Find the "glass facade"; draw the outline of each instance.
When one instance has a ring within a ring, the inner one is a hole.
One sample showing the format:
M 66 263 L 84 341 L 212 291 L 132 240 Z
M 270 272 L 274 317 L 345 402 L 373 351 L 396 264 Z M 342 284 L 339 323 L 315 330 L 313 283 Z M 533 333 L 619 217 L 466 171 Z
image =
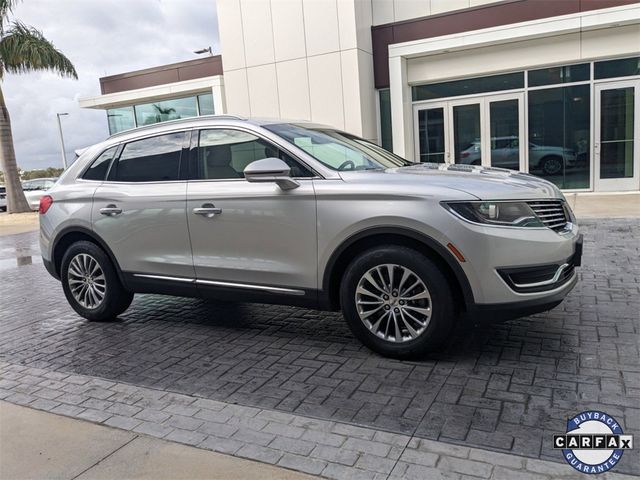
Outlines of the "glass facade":
M 389 89 L 379 90 L 379 102 L 380 126 L 381 146 L 389 151 L 393 151 L 392 130 L 391 108 L 390 93 Z
M 529 126 L 529 172 L 551 181 L 563 189 L 575 189 L 588 188 L 590 183 L 590 85 L 579 85 L 530 91 L 528 96 Z
M 163 100 L 149 103 L 116 108 L 107 110 L 109 130 L 111 134 L 140 126 L 152 124 L 176 119 L 193 117 L 200 115 L 206 115 L 215 113 L 213 97 L 212 93 L 207 93 L 194 96 Z
M 594 67 L 594 75 L 595 79 L 600 79 L 622 77 L 640 75 L 640 57 L 632 57 L 634 58 L 619 59 L 599 62 L 595 62 Z
M 129 106 L 127 107 L 122 107 L 107 110 L 108 126 L 111 134 L 121 131 L 136 128 L 133 106 Z
M 137 105 L 134 107 L 137 126 L 147 125 L 175 119 L 186 118 L 197 116 L 197 111 L 196 97 L 188 97 L 177 99 L 165 100 L 147 104 Z
M 633 86 L 619 89 L 602 90 L 601 97 L 600 156 L 600 178 L 629 178 L 634 176 L 634 163 L 633 155 L 635 143 L 634 134 L 634 100 L 635 94 Z
M 415 105 L 416 160 L 423 162 L 448 162 L 490 166 L 525 171 L 548 180 L 565 190 L 603 188 L 603 179 L 637 180 L 640 167 L 638 115 L 638 97 L 640 93 L 640 56 L 542 68 L 525 71 L 443 82 L 435 84 L 412 86 L 412 95 Z M 611 183 L 605 188 L 616 187 Z
M 512 73 L 465 79 L 434 84 L 415 86 L 412 89 L 412 93 L 413 101 L 431 100 L 440 98 L 460 96 L 486 92 L 507 90 L 524 88 L 524 72 Z
M 590 63 L 576 65 L 553 67 L 528 71 L 528 86 L 531 87 L 586 81 L 590 80 Z

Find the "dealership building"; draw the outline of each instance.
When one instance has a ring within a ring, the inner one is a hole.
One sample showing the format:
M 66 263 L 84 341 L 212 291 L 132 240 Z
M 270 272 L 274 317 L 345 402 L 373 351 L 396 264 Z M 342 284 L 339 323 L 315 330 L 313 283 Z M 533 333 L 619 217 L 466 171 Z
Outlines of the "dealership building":
M 640 191 L 640 2 L 614 0 L 216 0 L 222 54 L 100 78 L 101 95 L 79 100 L 82 107 L 104 109 L 111 133 L 141 125 L 197 115 L 229 113 L 245 116 L 310 120 L 345 130 L 376 142 L 413 162 L 457 163 L 519 169 L 548 179 L 567 192 Z

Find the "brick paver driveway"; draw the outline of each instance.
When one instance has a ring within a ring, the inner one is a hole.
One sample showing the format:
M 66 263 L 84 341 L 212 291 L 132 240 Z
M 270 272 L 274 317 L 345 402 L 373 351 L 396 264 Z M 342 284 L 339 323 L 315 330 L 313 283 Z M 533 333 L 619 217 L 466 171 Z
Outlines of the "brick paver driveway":
M 137 295 L 131 308 L 114 323 L 87 323 L 68 308 L 59 283 L 50 278 L 40 263 L 36 233 L 0 237 L 0 360 L 9 363 L 89 376 L 230 403 L 263 408 L 337 422 L 344 422 L 415 437 L 559 461 L 561 454 L 551 449 L 552 434 L 562 432 L 568 417 L 587 409 L 601 409 L 620 420 L 626 431 L 640 435 L 640 395 L 639 314 L 640 308 L 639 219 L 584 221 L 585 253 L 579 284 L 565 302 L 551 312 L 495 326 L 461 326 L 443 351 L 422 361 L 404 362 L 386 359 L 370 352 L 351 336 L 340 315 L 289 307 L 224 303 L 148 295 Z M 640 453 L 638 448 L 626 455 L 615 471 L 640 474 Z

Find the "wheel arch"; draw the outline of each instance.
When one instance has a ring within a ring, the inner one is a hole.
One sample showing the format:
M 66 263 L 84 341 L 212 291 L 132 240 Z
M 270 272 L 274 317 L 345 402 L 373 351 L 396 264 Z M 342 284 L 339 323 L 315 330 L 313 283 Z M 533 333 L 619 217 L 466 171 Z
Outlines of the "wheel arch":
M 52 254 L 51 260 L 56 278 L 60 278 L 60 274 L 62 259 L 67 249 L 74 243 L 81 241 L 88 241 L 95 244 L 99 247 L 106 253 L 113 265 L 121 282 L 125 284 L 121 269 L 113 253 L 101 237 L 94 232 L 86 228 L 80 227 L 69 227 L 60 231 L 56 236 L 53 243 Z
M 356 254 L 374 246 L 387 245 L 398 245 L 410 247 L 425 254 L 438 265 L 447 278 L 454 293 L 456 303 L 463 306 L 466 311 L 470 310 L 474 304 L 473 293 L 466 275 L 454 257 L 439 243 L 429 236 L 409 228 L 392 226 L 394 227 L 377 227 L 369 228 L 352 235 L 343 241 L 333 253 L 326 265 L 323 275 L 321 296 L 320 303 L 330 309 L 335 310 L 340 309 L 339 291 L 341 280 L 347 267 Z

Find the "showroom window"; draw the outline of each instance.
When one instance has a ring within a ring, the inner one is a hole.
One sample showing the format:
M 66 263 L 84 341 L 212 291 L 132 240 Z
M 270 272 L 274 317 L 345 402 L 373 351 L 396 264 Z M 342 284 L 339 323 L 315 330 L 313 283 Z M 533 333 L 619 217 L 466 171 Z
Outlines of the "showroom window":
M 109 180 L 124 182 L 145 182 L 178 180 L 181 154 L 184 141 L 184 133 L 180 132 L 143 139 L 126 144 L 118 160 L 111 169 L 109 175 Z
M 594 67 L 594 73 L 595 79 L 600 79 L 622 77 L 640 75 L 640 56 L 631 58 L 612 60 L 599 62 L 595 62 Z
M 563 189 L 575 189 L 588 188 L 590 183 L 590 84 L 528 91 L 529 130 L 529 172 L 551 181 Z
M 524 72 L 515 72 L 506 74 L 487 76 L 425 85 L 413 86 L 412 91 L 413 101 L 418 101 L 475 94 L 480 93 L 502 91 L 516 89 L 520 89 L 524 87 Z
M 136 124 L 135 123 L 134 111 L 132 106 L 110 109 L 107 110 L 107 114 L 109 131 L 112 134 L 125 130 L 135 128 Z
M 137 126 L 147 125 L 175 119 L 186 118 L 197 116 L 196 96 L 183 98 L 161 101 L 135 106 L 135 114 Z
M 108 123 L 110 134 L 114 134 L 119 132 L 137 127 L 176 119 L 215 114 L 213 94 L 209 93 L 204 93 L 199 95 L 165 100 L 110 109 L 107 110 Z
M 198 115 L 211 115 L 215 113 L 214 109 L 213 94 L 203 94 L 198 96 Z
M 383 90 L 379 90 L 379 102 L 380 124 L 380 145 L 387 150 L 393 152 L 392 127 L 391 110 L 390 91 L 388 88 Z
M 528 86 L 532 87 L 586 81 L 590 80 L 590 64 L 586 63 L 576 65 L 551 67 L 542 69 L 532 70 L 528 72 Z

